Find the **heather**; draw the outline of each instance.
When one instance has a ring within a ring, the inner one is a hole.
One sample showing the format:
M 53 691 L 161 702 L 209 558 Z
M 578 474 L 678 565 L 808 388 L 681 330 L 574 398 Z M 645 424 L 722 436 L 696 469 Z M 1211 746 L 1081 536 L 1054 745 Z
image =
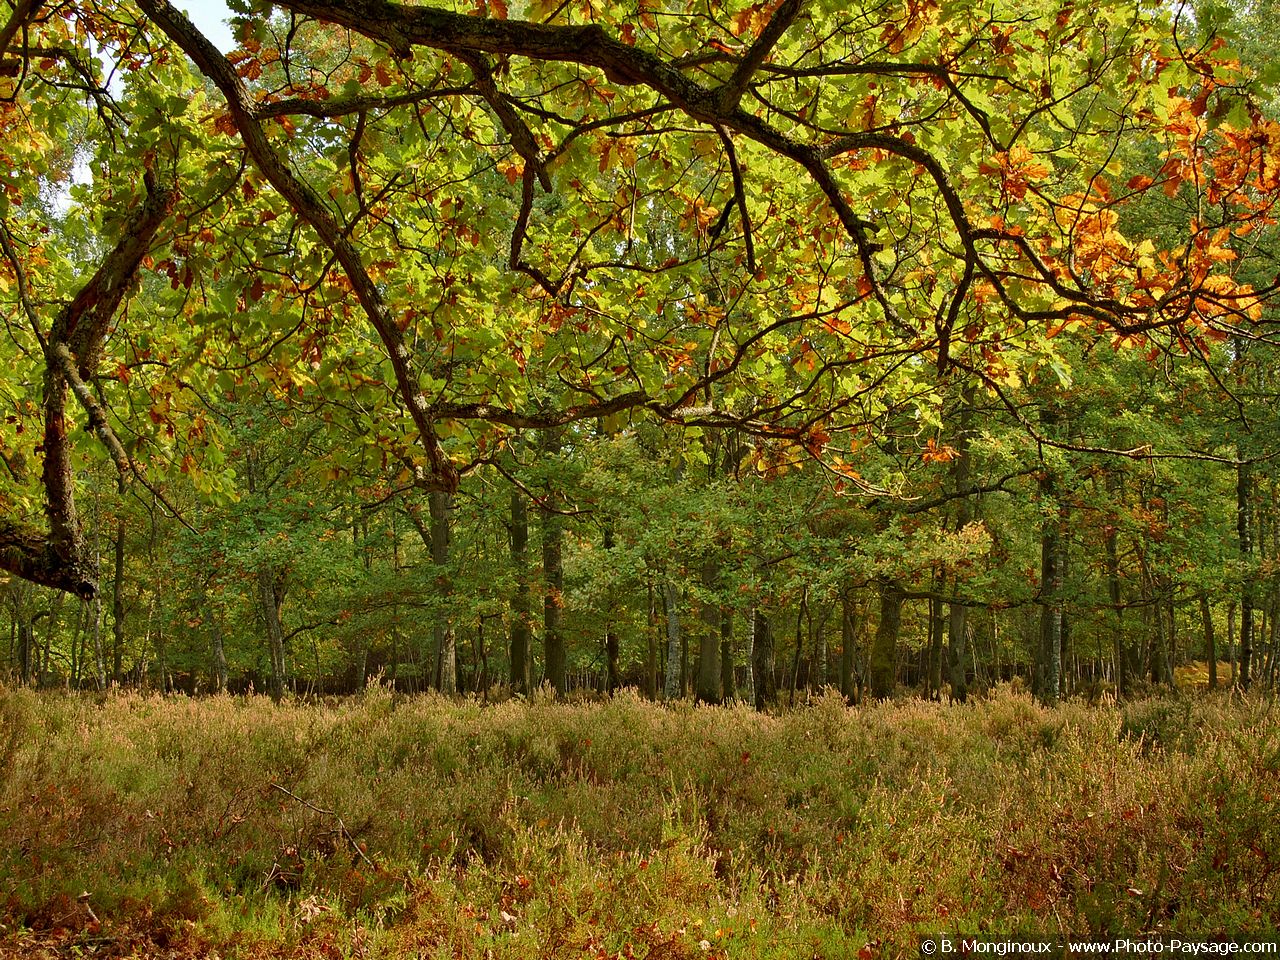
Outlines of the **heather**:
M 919 934 L 940 931 L 1261 933 L 1280 925 L 1280 734 L 1270 700 L 1224 696 L 1043 707 L 1008 687 L 967 706 L 908 701 L 850 708 L 834 693 L 776 716 L 738 707 L 657 706 L 627 693 L 606 702 L 518 701 L 494 704 L 399 694 L 376 686 L 363 696 L 321 705 L 254 698 L 0 694 L 0 952 L 10 956 L 437 957 L 914 957 Z

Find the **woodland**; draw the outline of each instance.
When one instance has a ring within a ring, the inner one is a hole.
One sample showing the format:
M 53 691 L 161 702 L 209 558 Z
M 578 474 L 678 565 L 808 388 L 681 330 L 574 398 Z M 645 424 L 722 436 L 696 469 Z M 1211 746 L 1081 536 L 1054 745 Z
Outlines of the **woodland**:
M 0 956 L 916 957 L 914 937 L 929 931 L 1266 931 L 1280 926 L 1280 736 L 1270 710 L 1280 661 L 1279 99 L 1273 4 L 1047 0 L 429 0 L 229 0 L 234 45 L 222 51 L 169 0 L 3 0 L 0 30 Z
M 232 3 L 236 47 L 224 56 L 171 4 L 14 1 L 0 25 L 0 314 L 5 322 L 0 527 L 5 669 L 16 682 L 46 687 L 334 694 L 360 690 L 374 675 L 399 690 L 502 695 L 639 688 L 648 697 L 771 703 L 836 686 L 850 701 L 907 690 L 948 699 L 1016 679 L 1041 698 L 1176 685 L 1179 668 L 1199 661 L 1201 682 L 1273 686 L 1280 633 L 1274 366 L 1276 72 L 1262 7 L 935 3 L 592 3 L 408 7 L 390 3 Z

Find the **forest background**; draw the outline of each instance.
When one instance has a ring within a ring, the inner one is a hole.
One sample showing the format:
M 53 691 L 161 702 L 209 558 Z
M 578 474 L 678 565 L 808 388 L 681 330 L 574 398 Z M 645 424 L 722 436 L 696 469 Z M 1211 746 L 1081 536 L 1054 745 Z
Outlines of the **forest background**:
M 1274 682 L 1279 627 L 1269 290 L 1275 281 L 1272 90 L 1262 8 L 971 10 L 961 5 L 839 11 L 807 6 L 545 10 L 480 9 L 428 19 L 379 5 L 380 28 L 319 4 L 236 10 L 239 47 L 225 58 L 172 9 L 18 4 L 7 20 L 3 285 L 7 351 L 3 565 L 8 667 L 22 682 L 83 687 L 125 682 L 195 690 L 353 691 L 377 673 L 402 690 L 640 689 L 651 695 L 760 701 L 835 684 L 851 699 L 908 684 L 931 696 L 1023 676 L 1046 702 L 1081 685 L 1173 684 L 1181 662 L 1228 660 L 1232 680 Z

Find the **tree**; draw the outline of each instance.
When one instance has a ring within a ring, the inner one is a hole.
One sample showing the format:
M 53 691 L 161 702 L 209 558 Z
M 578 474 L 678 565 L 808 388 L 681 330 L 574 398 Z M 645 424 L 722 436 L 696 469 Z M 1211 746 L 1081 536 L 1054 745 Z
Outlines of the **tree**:
M 97 591 L 75 505 L 70 395 L 125 479 L 139 481 L 147 458 L 118 439 L 132 427 L 127 384 L 106 380 L 122 346 L 143 354 L 142 332 L 121 314 L 140 270 L 172 281 L 145 285 L 153 317 L 194 318 L 209 338 L 182 343 L 181 325 L 160 330 L 166 351 L 186 353 L 210 382 L 209 345 L 265 327 L 313 326 L 292 351 L 277 341 L 261 360 L 282 387 L 338 393 L 361 363 L 396 398 L 388 438 L 423 489 L 451 492 L 517 429 L 547 429 L 636 410 L 682 425 L 727 425 L 833 461 L 858 430 L 877 420 L 865 397 L 918 398 L 932 388 L 925 371 L 960 369 L 1003 396 L 1025 362 L 1053 361 L 1059 333 L 1141 342 L 1160 334 L 1193 350 L 1260 319 L 1263 290 L 1242 280 L 1231 242 L 1271 215 L 1278 172 L 1268 158 L 1277 130 L 1237 94 L 1238 72 L 1214 47 L 1179 48 L 1161 19 L 1119 4 L 1042 10 L 889 4 L 854 16 L 831 2 L 733 5 L 670 25 L 665 11 L 604 9 L 584 24 L 575 8 L 485 6 L 488 17 L 389 3 L 280 2 L 283 21 L 240 7 L 241 48 L 225 59 L 165 0 L 140 0 L 107 18 L 88 0 L 57 13 L 19 3 L 3 25 L 5 160 L 22 174 L 5 184 L 3 283 L 16 295 L 5 318 L 24 344 L 38 407 L 13 414 L 38 426 L 43 443 L 6 449 L 6 463 L 39 462 L 44 525 L 32 524 L 32 499 L 5 506 L 0 566 L 85 597 Z M 75 128 L 93 180 L 70 193 L 90 230 L 43 240 L 39 200 L 70 167 L 41 157 L 50 143 Z M 1118 228 L 1122 213 L 1165 197 L 1162 241 L 1134 242 Z M 113 56 L 128 78 L 119 97 L 104 85 L 90 43 Z M 75 289 L 67 266 L 95 243 L 101 253 L 93 280 Z M 1165 150 L 1131 158 L 1115 148 L 1138 138 Z M 381 347 L 342 351 L 360 325 Z M 158 378 L 174 393 L 187 375 Z M 113 322 L 125 333 L 106 348 Z

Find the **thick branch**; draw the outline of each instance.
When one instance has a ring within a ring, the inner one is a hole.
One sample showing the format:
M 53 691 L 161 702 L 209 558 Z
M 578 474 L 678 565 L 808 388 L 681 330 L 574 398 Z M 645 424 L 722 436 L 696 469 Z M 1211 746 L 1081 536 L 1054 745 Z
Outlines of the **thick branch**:
M 760 35 L 747 51 L 729 79 L 718 91 L 720 110 L 731 110 L 737 106 L 753 75 L 759 69 L 786 31 L 794 22 L 804 6 L 805 0 L 783 0 Z
M 356 247 L 316 191 L 296 175 L 270 145 L 247 90 L 231 65 L 185 16 L 165 0 L 140 0 L 139 6 L 193 61 L 199 70 L 219 88 L 252 159 L 266 178 L 328 247 L 342 267 L 366 315 L 385 347 L 395 375 L 398 391 L 410 414 L 427 457 L 431 480 L 442 490 L 455 491 L 459 481 L 457 471 L 442 447 L 428 402 L 409 363 L 410 353 L 378 287 L 369 274 Z M 361 3 L 346 8 L 360 16 Z M 369 15 L 377 18 L 380 12 L 370 9 Z
M 109 323 L 132 286 L 137 271 L 159 227 L 167 217 L 177 194 L 171 189 L 158 187 L 150 173 L 145 176 L 147 195 L 96 272 L 55 319 L 45 347 L 43 466 L 42 474 L 48 533 L 8 521 L 0 525 L 0 568 L 36 583 L 61 589 L 88 600 L 97 591 L 97 571 L 88 554 L 75 504 L 73 470 L 66 405 L 67 386 L 74 385 L 99 435 L 120 469 L 128 460 L 106 423 L 106 418 L 84 382 L 96 368 Z

